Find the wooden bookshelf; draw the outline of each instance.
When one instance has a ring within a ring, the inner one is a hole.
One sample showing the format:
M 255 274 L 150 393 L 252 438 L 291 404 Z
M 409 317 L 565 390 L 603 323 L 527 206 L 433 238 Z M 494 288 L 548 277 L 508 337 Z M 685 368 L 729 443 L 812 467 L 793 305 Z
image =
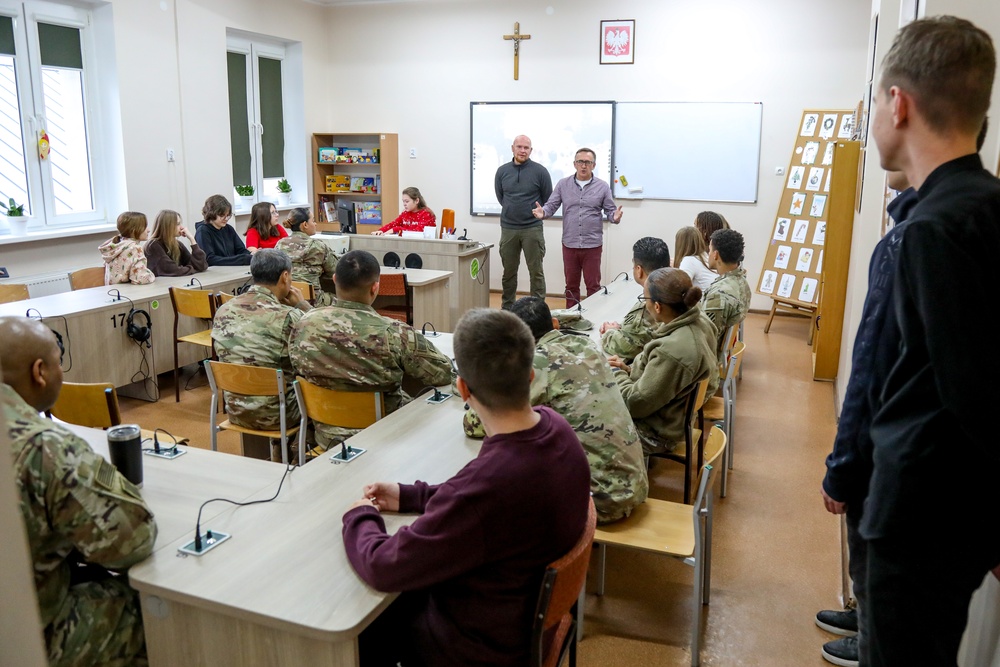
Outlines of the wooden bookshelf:
M 320 231 L 339 231 L 339 221 L 326 219 L 324 203 L 329 202 L 340 203 L 344 201 L 358 202 L 363 201 L 381 202 L 383 224 L 399 216 L 398 135 L 383 133 L 314 133 L 312 137 L 313 211 Z M 347 192 L 333 193 L 326 191 L 326 176 L 339 174 L 360 177 L 378 176 L 380 180 L 379 191 L 372 193 Z M 367 152 L 378 148 L 379 154 L 379 163 L 318 162 L 319 148 L 344 147 L 359 148 Z M 379 226 L 358 224 L 358 233 L 369 233 Z

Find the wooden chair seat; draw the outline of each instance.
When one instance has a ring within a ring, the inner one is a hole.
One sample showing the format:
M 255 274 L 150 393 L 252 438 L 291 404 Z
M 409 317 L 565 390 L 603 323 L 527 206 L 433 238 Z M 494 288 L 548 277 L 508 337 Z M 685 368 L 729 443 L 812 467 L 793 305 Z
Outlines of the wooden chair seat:
M 212 329 L 208 329 L 176 338 L 178 342 L 184 342 L 208 347 L 212 347 L 213 343 L 211 336 Z
M 241 433 L 251 435 L 276 439 L 281 438 L 282 434 L 280 430 L 269 431 L 267 430 L 258 430 L 247 428 L 234 424 L 228 419 L 217 424 L 218 428 L 224 430 L 230 430 Z M 287 429 L 287 436 L 294 436 L 298 431 L 300 427 L 296 425 Z
M 600 543 L 617 545 L 679 557 L 688 557 L 694 553 L 695 543 L 695 533 L 691 515 L 691 505 L 648 498 L 645 502 L 635 507 L 627 520 L 600 526 L 595 536 Z

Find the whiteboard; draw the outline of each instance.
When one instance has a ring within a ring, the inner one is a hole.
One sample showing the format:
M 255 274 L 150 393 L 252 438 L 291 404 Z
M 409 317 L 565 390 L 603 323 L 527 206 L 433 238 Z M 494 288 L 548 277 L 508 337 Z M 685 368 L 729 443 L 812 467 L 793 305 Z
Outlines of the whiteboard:
M 757 202 L 762 112 L 762 103 L 618 102 L 615 110 L 614 197 L 736 202 Z
M 609 183 L 614 120 L 614 102 L 471 102 L 471 215 L 499 215 L 501 207 L 495 196 L 494 180 L 497 169 L 512 158 L 511 147 L 516 136 L 523 134 L 531 138 L 533 149 L 530 159 L 548 169 L 554 186 L 559 179 L 575 173 L 573 162 L 576 151 L 583 146 L 596 151 L 595 176 Z

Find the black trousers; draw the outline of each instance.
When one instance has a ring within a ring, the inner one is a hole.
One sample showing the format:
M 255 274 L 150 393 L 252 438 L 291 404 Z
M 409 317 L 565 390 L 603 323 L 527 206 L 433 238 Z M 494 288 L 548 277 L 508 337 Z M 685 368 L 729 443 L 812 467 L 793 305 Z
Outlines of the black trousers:
M 867 594 L 864 607 L 865 628 L 871 667 L 956 667 L 959 646 L 966 626 L 971 596 L 981 584 L 985 574 L 1000 562 L 1000 551 L 993 526 L 987 523 L 974 529 L 964 530 L 956 525 L 954 533 L 927 535 L 925 540 L 876 539 L 867 542 Z M 945 549 L 935 548 L 934 542 L 951 545 Z
M 416 635 L 415 619 L 420 610 L 427 604 L 427 594 L 422 592 L 403 593 L 364 630 L 359 637 L 360 663 L 362 667 L 423 667 L 419 647 L 419 639 Z

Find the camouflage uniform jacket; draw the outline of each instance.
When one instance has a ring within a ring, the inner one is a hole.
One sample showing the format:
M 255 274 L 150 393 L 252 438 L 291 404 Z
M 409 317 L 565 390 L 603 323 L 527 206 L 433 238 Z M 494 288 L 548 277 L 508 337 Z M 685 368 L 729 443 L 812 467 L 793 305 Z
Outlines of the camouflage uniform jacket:
M 654 329 L 653 338 L 633 362 L 629 373 L 616 369 L 615 378 L 642 440 L 646 453 L 669 451 L 684 440 L 685 403 L 688 396 L 695 388 L 696 383 L 708 377 L 716 368 L 716 354 L 713 345 L 715 330 L 697 305 L 669 323 Z
M 79 560 L 113 570 L 123 570 L 151 555 L 157 531 L 153 515 L 142 499 L 139 490 L 84 441 L 66 429 L 42 417 L 8 385 L 0 383 L 0 400 L 11 447 L 22 515 L 30 548 L 42 625 L 46 627 L 46 637 L 54 630 L 49 626 L 70 594 L 71 560 Z M 77 619 L 82 623 L 91 623 L 94 619 Z
M 717 278 L 708 288 L 702 298 L 702 308 L 706 315 L 717 328 L 717 351 L 721 345 L 727 329 L 743 321 L 747 315 L 751 298 L 751 290 L 746 278 L 746 271 L 741 268 L 737 268 Z
M 535 373 L 530 394 L 532 406 L 548 406 L 564 417 L 574 429 L 586 453 L 591 471 L 591 490 L 600 522 L 608 523 L 628 516 L 633 508 L 647 499 L 648 485 L 645 461 L 637 433 L 606 360 L 588 336 L 553 329 L 537 341 L 533 364 Z M 481 421 L 470 407 L 465 416 L 465 432 L 471 437 L 486 437 Z
M 620 329 L 611 329 L 602 334 L 602 346 L 605 352 L 610 355 L 616 355 L 625 360 L 634 359 L 652 338 L 652 329 L 658 325 L 644 307 L 644 301 L 638 300 L 624 317 Z
M 449 358 L 442 354 L 422 335 L 408 324 L 379 315 L 371 306 L 339 299 L 336 305 L 312 310 L 293 326 L 289 342 L 292 364 L 297 374 L 322 387 L 345 391 L 382 391 L 387 415 L 411 400 L 401 387 L 404 377 L 428 386 L 448 385 L 452 379 L 452 368 Z M 316 437 L 320 448 L 326 449 L 361 431 L 316 423 Z
M 299 413 L 292 386 L 294 375 L 289 355 L 288 342 L 292 327 L 305 313 L 301 310 L 284 304 L 266 287 L 253 285 L 244 293 L 222 305 L 215 315 L 212 334 L 218 359 L 222 362 L 283 369 L 286 386 L 286 426 L 298 425 Z M 232 422 L 243 427 L 264 430 L 274 430 L 280 426 L 279 404 L 277 397 L 243 396 L 226 393 L 225 398 L 226 409 Z
M 331 305 L 334 300 L 334 295 L 327 292 L 323 292 L 321 288 L 320 277 L 325 276 L 332 279 L 339 258 L 329 245 L 302 232 L 295 232 L 278 242 L 276 248 L 288 254 L 293 264 L 292 277 L 294 281 L 306 282 L 314 286 L 316 296 L 315 301 L 315 306 L 324 306 Z

